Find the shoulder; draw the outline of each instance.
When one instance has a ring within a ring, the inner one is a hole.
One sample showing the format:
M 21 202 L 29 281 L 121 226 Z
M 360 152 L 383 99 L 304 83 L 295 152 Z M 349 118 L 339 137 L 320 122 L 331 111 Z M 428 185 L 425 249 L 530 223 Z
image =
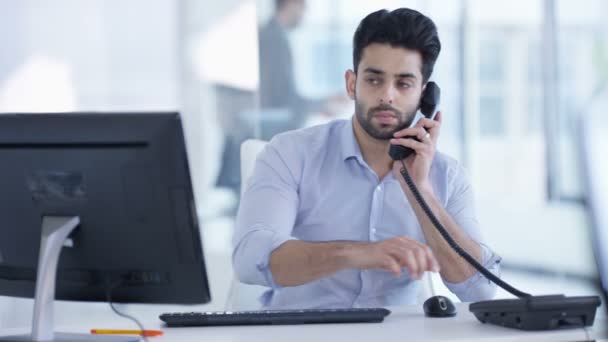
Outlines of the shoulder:
M 301 157 L 310 156 L 321 153 L 337 143 L 340 138 L 340 133 L 350 121 L 346 120 L 334 120 L 329 123 L 295 130 L 282 133 L 275 136 L 269 143 L 270 146 L 281 154 L 292 155 L 296 155 Z
M 277 24 L 275 20 L 270 20 L 258 28 L 259 39 L 261 43 L 262 42 L 274 43 L 275 44 L 283 38 L 286 38 L 283 29 Z
M 434 168 L 440 173 L 449 175 L 454 173 L 462 168 L 461 164 L 454 158 L 444 153 L 437 151 L 434 158 L 432 166 Z
M 312 164 L 316 161 L 323 160 L 328 153 L 334 150 L 339 145 L 340 133 L 344 127 L 349 121 L 345 120 L 335 120 L 326 124 L 281 133 L 273 137 L 258 158 L 272 165 L 279 163 L 288 168 L 295 179 L 299 179 L 306 164 Z
M 469 183 L 469 176 L 467 171 L 459 161 L 452 157 L 444 153 L 437 151 L 434 158 L 431 170 L 432 177 L 433 177 L 436 184 L 446 188 L 448 193 L 452 193 L 462 187 L 468 187 Z

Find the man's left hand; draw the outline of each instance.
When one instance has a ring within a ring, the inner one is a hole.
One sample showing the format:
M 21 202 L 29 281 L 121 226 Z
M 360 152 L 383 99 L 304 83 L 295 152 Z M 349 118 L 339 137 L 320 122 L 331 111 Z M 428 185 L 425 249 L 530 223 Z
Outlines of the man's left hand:
M 423 118 L 413 127 L 404 129 L 395 133 L 394 138 L 390 140 L 390 144 L 400 145 L 414 150 L 414 153 L 404 160 L 407 169 L 418 188 L 422 190 L 431 190 L 430 182 L 428 177 L 431 165 L 435 154 L 437 141 L 439 136 L 442 118 L 442 113 L 438 112 L 434 120 Z M 403 184 L 404 183 L 400 172 L 402 165 L 400 161 L 393 162 L 393 171 L 396 178 Z M 407 137 L 416 137 L 419 141 Z

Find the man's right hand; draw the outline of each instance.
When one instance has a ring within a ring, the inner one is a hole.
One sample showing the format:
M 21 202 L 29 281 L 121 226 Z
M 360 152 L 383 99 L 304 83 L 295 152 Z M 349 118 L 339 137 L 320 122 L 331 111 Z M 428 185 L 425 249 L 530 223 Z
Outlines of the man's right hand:
M 423 273 L 427 271 L 439 272 L 439 264 L 429 247 L 419 242 L 404 236 L 397 237 L 377 242 L 358 244 L 352 249 L 348 259 L 351 266 L 355 268 L 364 269 L 382 269 L 392 273 L 396 276 L 401 276 L 401 270 L 404 266 L 409 272 L 412 279 L 420 279 Z
M 378 242 L 357 242 L 345 241 L 311 242 L 296 240 L 287 241 L 272 252 L 270 258 L 270 268 L 274 279 L 277 284 L 283 286 L 297 286 L 329 276 L 339 271 L 352 268 L 363 269 L 381 269 L 392 273 L 396 276 L 401 276 L 401 269 L 405 266 L 413 279 L 419 279 L 425 271 L 439 272 L 439 265 L 430 248 L 427 246 L 407 237 L 402 236 Z

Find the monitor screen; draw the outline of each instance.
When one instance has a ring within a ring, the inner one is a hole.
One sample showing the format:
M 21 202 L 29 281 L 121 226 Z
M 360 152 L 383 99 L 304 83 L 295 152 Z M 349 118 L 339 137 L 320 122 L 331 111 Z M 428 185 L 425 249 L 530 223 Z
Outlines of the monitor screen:
M 77 217 L 80 223 L 63 244 L 57 269 L 56 298 L 64 300 L 105 301 L 109 284 L 113 285 L 112 300 L 116 302 L 193 304 L 209 302 L 210 296 L 181 123 L 178 113 L 46 113 L 42 114 L 0 114 L 0 174 L 2 194 L 0 198 L 0 295 L 34 297 L 43 219 L 51 217 Z

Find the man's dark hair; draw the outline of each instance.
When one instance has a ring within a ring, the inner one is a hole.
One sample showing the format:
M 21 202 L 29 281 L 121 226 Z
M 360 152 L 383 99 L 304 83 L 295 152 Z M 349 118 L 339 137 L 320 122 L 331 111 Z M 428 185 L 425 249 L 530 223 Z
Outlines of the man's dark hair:
M 389 44 L 393 47 L 400 47 L 418 51 L 422 57 L 423 64 L 421 72 L 423 77 L 423 83 L 427 81 L 431 75 L 436 61 L 441 50 L 441 46 L 436 26 L 432 20 L 419 12 L 408 8 L 402 8 L 391 11 L 381 10 L 368 14 L 360 23 L 354 35 L 353 42 L 353 57 L 354 71 L 356 72 L 362 56 L 364 48 L 373 43 Z
M 275 11 L 279 11 L 280 10 L 287 4 L 293 0 L 275 0 Z
M 286 0 L 275 0 L 275 10 L 277 10 L 281 9 L 284 4 L 285 4 Z

